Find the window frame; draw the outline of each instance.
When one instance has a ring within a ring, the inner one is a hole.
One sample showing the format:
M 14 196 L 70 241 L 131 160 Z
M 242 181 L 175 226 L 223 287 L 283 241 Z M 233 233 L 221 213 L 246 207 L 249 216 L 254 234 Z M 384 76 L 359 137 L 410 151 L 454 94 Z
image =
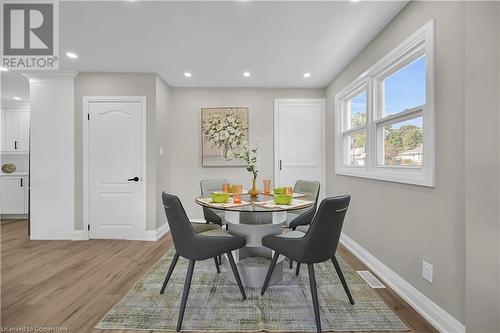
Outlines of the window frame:
M 435 43 L 434 37 L 435 23 L 432 19 L 413 34 L 338 93 L 335 97 L 335 127 L 335 174 L 374 179 L 425 186 L 434 187 L 435 183 L 434 173 L 435 165 L 434 129 Z M 426 103 L 392 115 L 383 115 L 383 80 L 423 56 L 425 56 L 426 66 Z M 423 166 L 392 166 L 383 164 L 384 158 L 384 126 L 422 116 L 423 140 Z M 346 130 L 346 102 L 366 89 L 367 93 L 366 125 L 352 129 Z M 345 139 L 349 135 L 366 131 L 365 151 L 366 157 L 364 166 L 347 164 L 348 150 Z
M 348 94 L 344 96 L 340 106 L 342 114 L 345 114 L 347 110 L 346 111 L 347 102 L 358 96 L 362 92 L 366 91 L 366 122 L 364 126 L 359 126 L 355 128 L 346 129 L 348 121 L 347 117 L 340 117 L 341 121 L 341 132 L 344 152 L 344 156 L 347 157 L 348 152 L 348 148 L 346 145 L 346 139 L 351 135 L 358 133 L 366 132 L 366 137 L 368 137 L 368 123 L 369 109 L 370 105 L 369 100 L 371 97 L 370 88 L 370 84 L 366 79 L 360 82 L 356 82 L 356 85 L 351 89 L 350 89 Z M 342 162 L 347 167 L 358 168 L 364 168 L 366 165 L 367 158 L 365 157 L 365 165 L 347 164 L 347 160 L 345 157 Z M 367 151 L 366 142 L 365 142 L 365 156 Z

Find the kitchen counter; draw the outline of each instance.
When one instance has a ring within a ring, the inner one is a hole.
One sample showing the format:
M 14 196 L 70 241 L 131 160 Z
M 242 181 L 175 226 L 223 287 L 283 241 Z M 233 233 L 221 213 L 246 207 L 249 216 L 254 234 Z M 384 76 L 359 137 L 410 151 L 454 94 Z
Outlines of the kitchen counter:
M 5 177 L 12 176 L 10 177 L 14 176 L 17 177 L 24 176 L 28 176 L 29 174 L 29 172 L 25 171 L 27 172 L 16 172 L 18 171 L 11 173 L 5 173 L 1 172 L 0 175 L 0 177 L 7 176 Z

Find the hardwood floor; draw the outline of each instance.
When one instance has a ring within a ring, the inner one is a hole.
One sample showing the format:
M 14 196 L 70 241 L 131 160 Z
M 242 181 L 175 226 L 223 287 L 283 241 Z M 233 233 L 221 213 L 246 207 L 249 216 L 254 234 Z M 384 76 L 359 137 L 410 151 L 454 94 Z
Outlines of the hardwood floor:
M 49 327 L 60 328 L 59 332 L 126 333 L 139 332 L 143 333 L 148 331 L 94 330 L 95 326 L 111 307 L 119 301 L 160 257 L 172 246 L 171 238 L 167 236 L 157 242 L 110 240 L 68 241 L 30 241 L 27 235 L 27 221 L 1 221 L 1 320 L 2 332 L 7 327 Z M 375 290 L 392 310 L 402 319 L 412 332 L 438 332 L 413 309 L 391 290 L 387 288 Z M 364 265 L 344 248 L 340 248 L 339 253 L 354 269 L 367 269 Z

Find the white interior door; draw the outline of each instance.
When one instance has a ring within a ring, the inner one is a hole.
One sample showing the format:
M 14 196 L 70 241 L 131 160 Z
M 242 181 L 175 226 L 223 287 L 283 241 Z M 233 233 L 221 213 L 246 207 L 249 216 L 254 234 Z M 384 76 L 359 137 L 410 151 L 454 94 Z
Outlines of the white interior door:
M 143 118 L 144 106 L 141 101 L 88 101 L 88 162 L 87 166 L 88 178 L 88 210 L 89 238 L 143 239 L 145 231 L 145 195 L 143 173 Z
M 297 180 L 313 180 L 320 181 L 321 185 L 321 197 L 325 197 L 325 177 L 324 160 L 325 156 L 324 127 L 324 117 L 325 103 L 324 99 L 279 99 L 275 101 L 274 118 L 275 138 L 275 182 L 276 186 L 293 186 Z

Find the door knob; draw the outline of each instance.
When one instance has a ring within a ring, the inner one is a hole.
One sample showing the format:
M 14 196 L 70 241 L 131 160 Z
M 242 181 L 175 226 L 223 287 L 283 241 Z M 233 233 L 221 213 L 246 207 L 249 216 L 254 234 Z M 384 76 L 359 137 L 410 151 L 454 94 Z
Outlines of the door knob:
M 136 177 L 128 179 L 128 181 L 133 181 L 138 182 L 139 181 L 139 177 L 136 176 Z

